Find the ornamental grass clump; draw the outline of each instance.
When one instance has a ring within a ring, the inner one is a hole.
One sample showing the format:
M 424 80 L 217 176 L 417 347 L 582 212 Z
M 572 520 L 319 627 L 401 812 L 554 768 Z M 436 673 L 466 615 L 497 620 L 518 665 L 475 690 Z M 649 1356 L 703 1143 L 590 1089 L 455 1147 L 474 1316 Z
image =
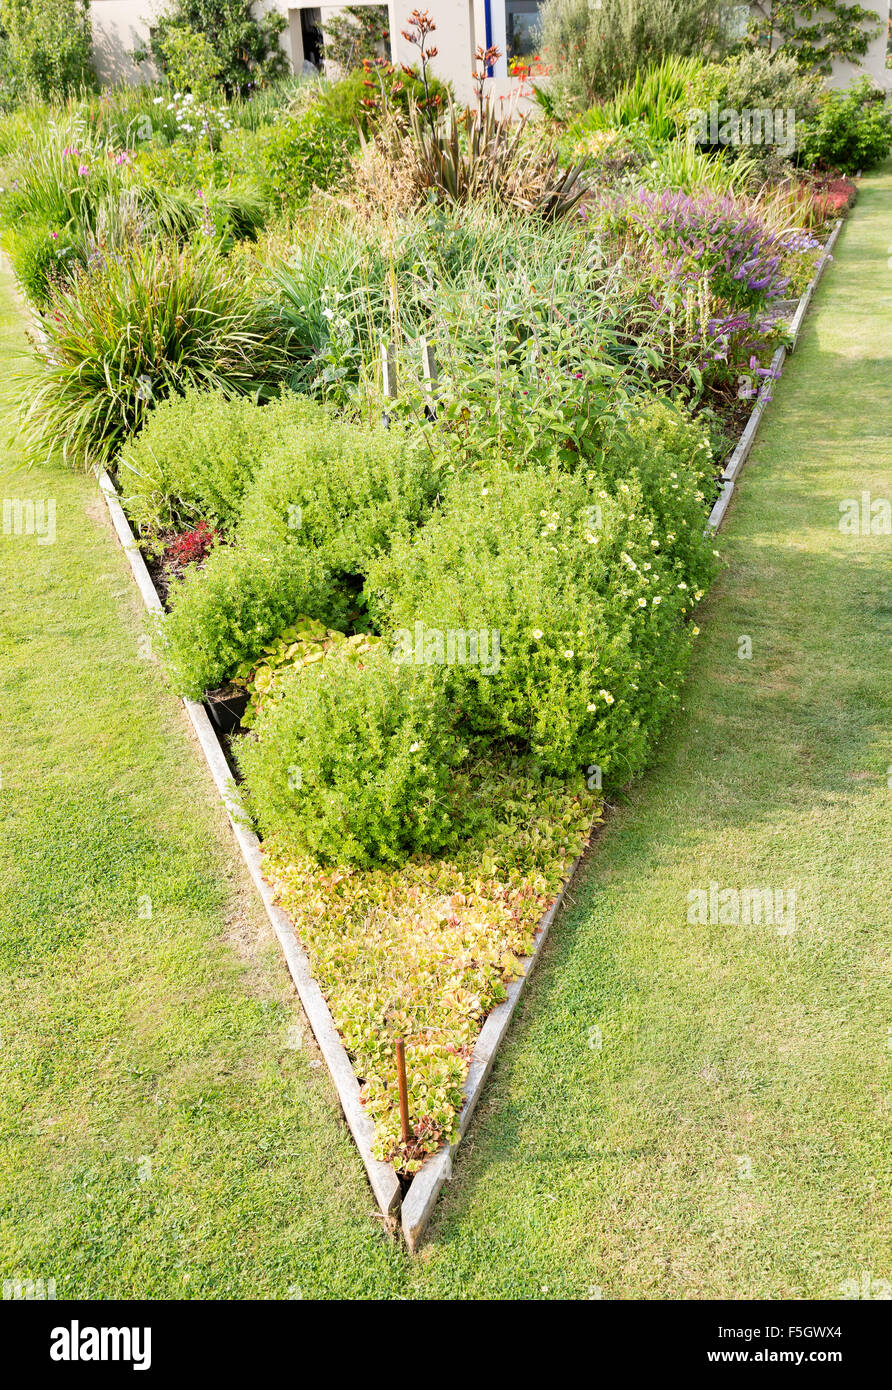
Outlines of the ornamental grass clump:
M 286 356 L 276 322 L 259 289 L 243 269 L 206 246 L 155 243 L 132 246 L 80 273 L 55 292 L 44 321 L 48 341 L 40 354 L 40 369 L 35 379 L 30 377 L 23 426 L 32 454 L 45 457 L 58 450 L 68 465 L 106 465 L 129 434 L 142 426 L 151 405 L 192 385 L 229 394 L 269 394 L 285 371 Z

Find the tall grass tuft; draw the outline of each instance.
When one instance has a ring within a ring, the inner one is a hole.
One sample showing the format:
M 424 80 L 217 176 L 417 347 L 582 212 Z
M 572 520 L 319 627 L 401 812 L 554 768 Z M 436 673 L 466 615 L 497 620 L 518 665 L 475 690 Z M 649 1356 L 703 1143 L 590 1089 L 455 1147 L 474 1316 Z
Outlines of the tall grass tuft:
M 42 351 L 38 375 L 22 379 L 27 393 L 22 427 L 32 455 L 45 458 L 59 451 L 69 467 L 107 465 L 128 433 L 139 427 L 150 404 L 192 385 L 230 393 L 268 394 L 284 374 L 286 359 L 278 324 L 259 288 L 246 277 L 244 266 L 221 257 L 210 245 L 135 244 L 76 273 L 70 284 L 56 290 L 44 322 L 48 341 Z

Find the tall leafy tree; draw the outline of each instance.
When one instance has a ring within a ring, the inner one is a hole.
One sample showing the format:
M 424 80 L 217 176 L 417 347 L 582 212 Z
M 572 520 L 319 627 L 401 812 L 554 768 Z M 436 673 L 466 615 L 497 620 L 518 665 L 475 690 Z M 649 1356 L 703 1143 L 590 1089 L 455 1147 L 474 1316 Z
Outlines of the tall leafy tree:
M 152 30 L 148 47 L 134 53 L 138 61 L 152 57 L 162 72 L 168 73 L 172 53 L 181 55 L 189 50 L 188 35 L 199 36 L 201 41 L 193 44 L 195 52 L 213 54 L 213 81 L 229 94 L 245 95 L 253 88 L 287 71 L 288 58 L 278 42 L 287 22 L 282 13 L 272 12 L 256 18 L 252 11 L 251 0 L 174 0 Z M 202 56 L 200 80 L 206 81 L 207 65 Z M 177 81 L 183 80 L 178 70 Z

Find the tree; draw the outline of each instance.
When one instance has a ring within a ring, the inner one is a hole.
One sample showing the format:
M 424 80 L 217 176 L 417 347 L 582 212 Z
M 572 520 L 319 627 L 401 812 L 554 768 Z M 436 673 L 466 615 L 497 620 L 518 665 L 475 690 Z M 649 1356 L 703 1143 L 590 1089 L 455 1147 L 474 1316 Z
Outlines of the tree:
M 855 62 L 866 53 L 870 42 L 880 31 L 881 22 L 877 12 L 846 0 L 759 0 L 758 7 L 760 14 L 749 26 L 749 38 L 752 43 L 766 47 L 769 53 L 783 53 L 794 57 L 801 66 L 826 74 L 831 72 L 833 59 Z
M 274 12 L 255 19 L 250 0 L 175 0 L 152 30 L 148 48 L 137 49 L 134 54 L 137 61 L 154 60 L 161 71 L 173 77 L 170 67 L 171 53 L 178 71 L 177 81 L 192 88 L 192 82 L 183 83 L 181 64 L 192 50 L 198 60 L 194 82 L 206 83 L 208 79 L 206 56 L 210 50 L 214 57 L 212 80 L 229 94 L 245 95 L 253 88 L 285 72 L 289 63 L 278 40 L 287 23 L 283 14 Z
M 336 66 L 343 75 L 362 67 L 364 60 L 373 61 L 380 56 L 387 57 L 386 45 L 389 38 L 387 5 L 349 6 L 338 14 L 323 20 L 325 58 Z
M 92 35 L 88 0 L 1 0 L 0 21 L 5 41 L 5 64 L 11 78 L 24 96 L 45 100 L 65 96 L 95 82 L 92 66 Z

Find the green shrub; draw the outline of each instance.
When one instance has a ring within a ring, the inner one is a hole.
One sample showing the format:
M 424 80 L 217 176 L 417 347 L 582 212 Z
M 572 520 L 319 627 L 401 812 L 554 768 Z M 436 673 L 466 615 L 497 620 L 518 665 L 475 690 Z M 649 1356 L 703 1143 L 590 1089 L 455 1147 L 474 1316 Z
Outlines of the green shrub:
M 449 489 L 443 507 L 412 541 L 397 541 L 388 557 L 373 565 L 368 584 L 370 600 L 400 660 L 445 663 L 447 682 L 458 711 L 471 729 L 488 737 L 520 740 L 548 771 L 564 774 L 591 763 L 619 781 L 638 773 L 664 716 L 677 698 L 692 632 L 681 620 L 696 597 L 675 562 L 663 556 L 655 525 L 644 506 L 638 481 L 621 482 L 613 495 L 596 478 L 537 470 L 460 478 Z M 477 633 L 477 662 L 470 660 L 472 633 Z
M 843 91 L 829 91 L 824 93 L 817 116 L 806 129 L 801 148 L 801 159 L 808 165 L 818 165 L 848 173 L 869 169 L 882 162 L 892 150 L 892 112 L 887 108 L 883 94 L 875 89 L 867 77 L 863 77 Z
M 441 471 L 422 442 L 395 428 L 389 431 L 380 425 L 351 424 L 333 416 L 325 407 L 289 396 L 266 409 L 270 420 L 267 449 L 243 500 L 240 534 L 250 544 L 264 544 L 275 547 L 311 547 L 331 572 L 352 575 L 364 575 L 374 554 L 387 549 L 395 536 L 414 531 L 436 494 Z
M 542 9 L 542 43 L 552 76 L 553 94 L 558 107 L 580 109 L 591 105 L 596 99 L 609 97 L 634 77 L 637 69 L 660 61 L 668 55 L 712 56 L 727 50 L 734 4 L 727 0 L 604 0 L 596 6 L 588 0 L 547 0 Z
M 27 97 L 45 100 L 61 97 L 93 84 L 90 6 L 88 0 L 2 0 L 0 7 L 0 26 L 5 36 L 6 58 L 17 85 Z
M 597 470 L 605 485 L 615 492 L 625 482 L 638 481 L 643 506 L 654 523 L 654 534 L 659 539 L 661 559 L 694 590 L 707 590 L 714 571 L 712 544 L 704 537 L 704 520 L 712 505 L 716 491 L 716 475 L 712 449 L 704 426 L 668 400 L 655 398 L 645 403 L 634 402 L 624 410 L 621 427 L 615 431 Z
M 794 109 L 797 122 L 809 119 L 817 110 L 822 89 L 821 79 L 817 74 L 806 72 L 790 57 L 777 53 L 771 56 L 761 49 L 749 49 L 729 58 L 723 64 L 709 64 L 692 76 L 688 91 L 689 103 L 691 107 L 708 107 L 714 100 L 720 109 L 726 107 L 739 111 L 747 109 Z
M 244 663 L 258 658 L 264 647 L 301 614 L 324 611 L 326 587 L 321 564 L 312 551 L 295 549 L 286 554 L 247 546 L 221 546 L 214 549 L 202 567 L 190 567 L 169 593 L 170 611 L 162 623 L 166 663 L 179 693 L 196 700 L 225 683 Z
M 177 247 L 159 243 L 132 247 L 100 260 L 94 269 L 76 274 L 71 283 L 54 294 L 44 325 L 48 340 L 35 384 L 29 377 L 30 398 L 23 423 L 32 449 L 45 455 L 58 448 L 67 462 L 107 463 L 128 434 L 141 426 L 150 405 L 193 384 L 234 394 L 269 390 L 284 372 L 285 356 L 276 325 L 256 288 L 241 268 L 220 257 L 211 244 Z
M 307 201 L 314 187 L 329 187 L 337 182 L 345 168 L 356 139 L 351 129 L 336 119 L 319 103 L 313 103 L 294 114 L 283 118 L 270 130 L 265 143 L 266 184 L 270 196 L 279 201 L 283 207 L 296 207 Z
M 287 677 L 282 697 L 265 705 L 250 735 L 241 742 L 237 756 L 245 778 L 246 800 L 264 836 L 274 838 L 278 850 L 293 854 L 311 854 L 323 862 L 359 864 L 400 863 L 416 852 L 441 849 L 451 835 L 447 791 L 456 747 L 442 690 L 431 673 L 395 664 L 388 653 L 377 648 L 367 653 L 361 664 L 336 654 Z
M 141 531 L 153 532 L 170 527 L 182 529 L 203 519 L 227 531 L 234 525 L 240 509 L 244 491 L 268 443 L 273 425 L 272 409 L 260 409 L 251 397 L 230 395 L 220 390 L 207 391 L 191 386 L 148 411 L 140 432 L 126 442 L 117 461 L 118 479 L 129 516 Z

